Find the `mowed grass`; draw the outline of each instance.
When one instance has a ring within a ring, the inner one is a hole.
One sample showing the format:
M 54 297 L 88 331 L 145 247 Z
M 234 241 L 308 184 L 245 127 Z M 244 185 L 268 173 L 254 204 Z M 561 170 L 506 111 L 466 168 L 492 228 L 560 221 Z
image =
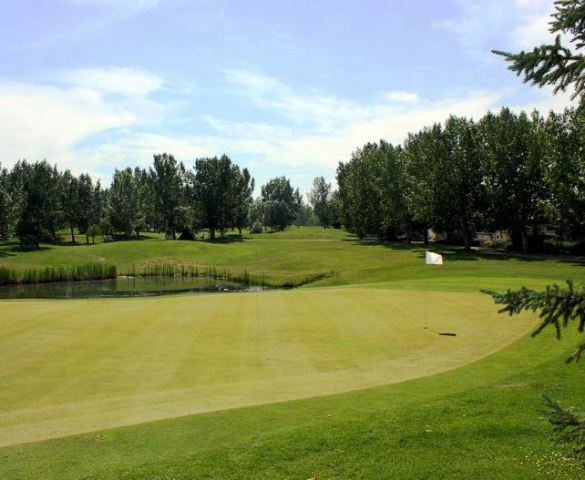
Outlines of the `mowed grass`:
M 444 248 L 446 265 L 438 268 L 422 266 L 422 246 L 360 244 L 343 232 L 319 229 L 296 229 L 280 234 L 265 234 L 234 243 L 170 242 L 155 239 L 83 247 L 53 246 L 41 252 L 17 252 L 6 246 L 0 261 L 24 266 L 47 265 L 57 261 L 85 262 L 103 247 L 109 264 L 126 260 L 195 262 L 264 272 L 275 277 L 331 270 L 334 275 L 317 283 L 341 286 L 281 291 L 139 299 L 59 301 L 0 301 L 0 460 L 0 479 L 227 479 L 548 478 L 583 479 L 583 469 L 551 441 L 550 427 L 540 412 L 539 392 L 584 409 L 585 388 L 582 365 L 563 365 L 563 360 L 579 340 L 573 331 L 558 342 L 550 331 L 533 340 L 525 335 L 536 322 L 534 316 L 501 317 L 488 296 L 478 293 L 480 287 L 503 289 L 524 284 L 537 287 L 567 278 L 583 281 L 583 267 L 575 258 L 540 260 L 464 253 Z M 425 305 L 428 309 L 429 330 L 423 330 Z M 457 333 L 456 337 L 438 336 L 444 331 Z
M 402 381 L 451 369 L 497 351 L 526 332 L 535 322 L 530 317 L 513 323 L 498 315 L 487 297 L 464 293 L 430 293 L 429 329 L 424 329 L 425 304 L 423 292 L 359 288 L 333 288 L 264 293 L 188 296 L 144 299 L 110 299 L 66 302 L 52 301 L 4 302 L 0 330 L 0 383 L 5 387 L 0 393 L 0 446 L 42 440 L 53 437 L 195 413 L 337 393 Z M 456 332 L 456 337 L 439 336 L 438 332 Z

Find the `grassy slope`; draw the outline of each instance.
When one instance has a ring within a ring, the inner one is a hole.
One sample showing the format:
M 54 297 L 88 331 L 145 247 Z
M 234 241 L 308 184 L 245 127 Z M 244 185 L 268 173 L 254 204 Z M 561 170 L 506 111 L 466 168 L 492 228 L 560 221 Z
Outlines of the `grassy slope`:
M 244 236 L 243 240 L 223 243 L 167 241 L 156 235 L 140 240 L 91 245 L 63 246 L 45 245 L 43 250 L 32 252 L 20 252 L 12 246 L 0 246 L 0 265 L 18 268 L 85 263 L 97 261 L 116 264 L 121 272 L 149 263 L 216 265 L 239 273 L 244 270 L 276 280 L 332 272 L 333 276 L 316 283 L 321 286 L 365 283 L 392 282 L 393 287 L 432 287 L 476 291 L 481 287 L 529 285 L 540 286 L 551 280 L 562 281 L 567 278 L 585 279 L 585 268 L 575 268 L 576 264 L 570 259 L 540 261 L 493 255 L 483 255 L 445 248 L 437 248 L 444 255 L 448 268 L 430 269 L 423 264 L 424 250 L 422 245 L 391 244 L 384 246 L 359 242 L 352 236 L 340 230 L 306 227 L 290 229 L 284 232 Z
M 584 407 L 585 387 L 581 366 L 564 366 L 561 361 L 577 340 L 574 336 L 557 343 L 550 335 L 535 339 L 525 338 L 511 347 L 474 364 L 431 377 L 344 394 L 184 417 L 0 449 L 0 478 L 157 478 L 161 479 L 210 478 L 336 478 L 582 478 L 582 472 L 569 460 L 559 459 L 549 440 L 549 426 L 537 413 L 539 405 L 538 392 L 544 391 L 570 404 Z M 53 247 L 40 253 L 20 253 L 4 248 L 0 261 L 14 265 L 41 265 L 103 259 L 121 264 L 144 261 L 160 261 L 160 249 L 166 250 L 162 261 L 182 261 L 222 265 L 275 275 L 302 274 L 329 269 L 338 274 L 320 283 L 343 284 L 380 282 L 375 285 L 418 290 L 422 286 L 444 291 L 476 291 L 480 287 L 504 288 L 524 284 L 537 286 L 571 277 L 583 281 L 582 266 L 562 261 L 534 261 L 462 254 L 447 250 L 445 268 L 431 269 L 421 266 L 422 248 L 359 246 L 341 232 L 302 229 L 273 235 L 263 235 L 240 243 L 222 244 L 165 242 L 151 240 L 84 247 Z

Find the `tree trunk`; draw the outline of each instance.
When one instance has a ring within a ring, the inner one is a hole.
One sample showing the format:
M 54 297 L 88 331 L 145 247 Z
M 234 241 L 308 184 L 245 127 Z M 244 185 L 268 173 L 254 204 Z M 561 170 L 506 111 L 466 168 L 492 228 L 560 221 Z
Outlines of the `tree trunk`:
M 521 231 L 521 235 L 522 251 L 524 254 L 528 253 L 528 236 L 525 228 L 524 227 Z
M 424 245 L 428 245 L 429 241 L 428 227 L 425 225 L 423 229 L 423 239 Z
M 536 218 L 534 218 L 533 221 L 532 226 L 532 230 L 533 246 L 536 252 L 541 252 L 543 249 L 540 241 L 538 229 L 538 222 Z
M 176 231 L 174 227 L 172 229 L 172 236 L 173 240 L 176 240 Z
M 72 243 L 76 243 L 74 232 L 74 228 L 73 225 L 70 225 L 70 229 L 71 235 Z
M 465 233 L 464 236 L 464 247 L 466 251 L 470 251 L 471 249 L 471 234 L 469 233 Z
M 466 228 L 465 230 L 464 228 L 464 247 L 466 251 L 470 251 L 471 249 L 472 239 L 472 235 L 470 230 Z
M 216 236 L 216 233 L 215 228 L 211 228 L 209 229 L 210 233 L 210 240 L 215 240 Z

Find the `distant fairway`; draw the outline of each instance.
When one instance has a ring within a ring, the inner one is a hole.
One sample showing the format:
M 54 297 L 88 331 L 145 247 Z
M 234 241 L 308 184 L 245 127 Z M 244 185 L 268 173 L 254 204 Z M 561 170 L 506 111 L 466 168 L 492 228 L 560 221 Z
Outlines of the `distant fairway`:
M 479 294 L 429 292 L 429 330 L 424 330 L 424 292 L 364 288 L 333 288 L 325 289 L 133 299 L 68 301 L 4 301 L 0 330 L 0 438 L 0 446 L 4 446 L 164 418 L 235 407 L 337 393 L 410 379 L 458 367 L 498 350 L 527 331 L 534 320 L 511 321 L 497 314 L 489 298 Z M 438 331 L 457 332 L 457 337 L 437 336 Z

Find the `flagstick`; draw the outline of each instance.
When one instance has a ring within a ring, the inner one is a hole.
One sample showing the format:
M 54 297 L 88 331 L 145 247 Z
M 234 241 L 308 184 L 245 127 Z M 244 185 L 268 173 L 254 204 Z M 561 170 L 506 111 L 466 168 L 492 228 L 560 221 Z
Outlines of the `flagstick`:
M 428 329 L 427 324 L 428 306 L 428 288 L 429 287 L 425 286 L 425 322 L 424 329 Z

